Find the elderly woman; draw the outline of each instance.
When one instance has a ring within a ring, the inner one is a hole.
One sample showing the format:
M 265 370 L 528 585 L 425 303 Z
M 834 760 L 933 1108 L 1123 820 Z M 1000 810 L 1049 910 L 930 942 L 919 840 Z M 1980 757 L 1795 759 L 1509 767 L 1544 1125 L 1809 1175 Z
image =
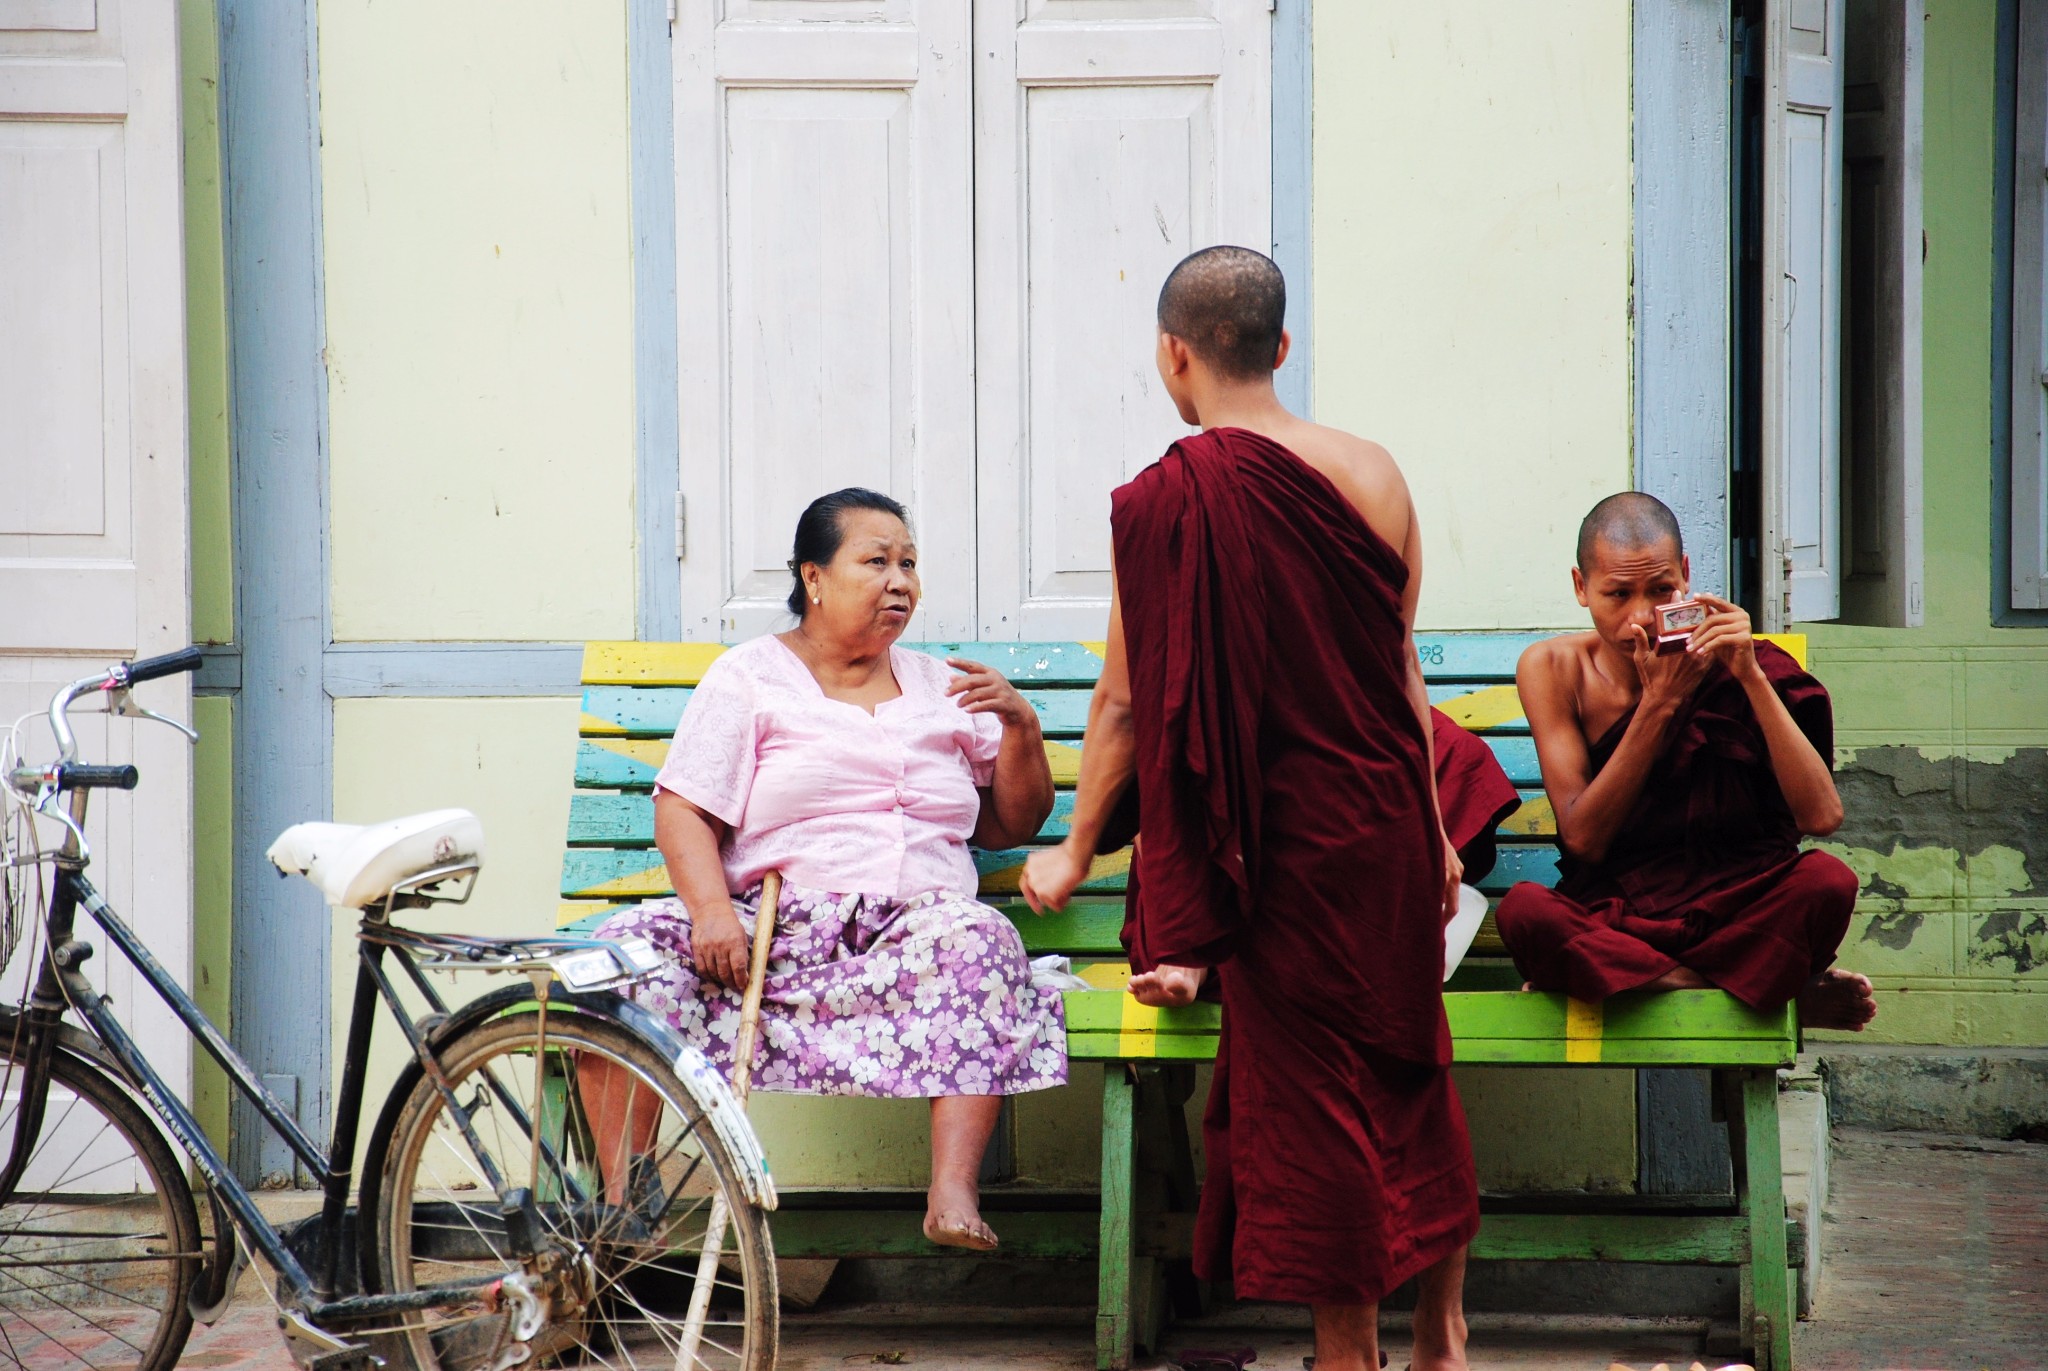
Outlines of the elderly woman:
M 764 875 L 779 870 L 783 882 L 764 992 L 754 1080 L 761 1090 L 931 1099 L 933 1165 L 924 1232 L 933 1243 L 989 1250 L 998 1242 L 980 1216 L 976 1175 L 1003 1096 L 1059 1086 L 1067 1077 L 1062 999 L 1035 989 L 1020 936 L 1003 915 L 976 901 L 977 875 L 967 844 L 1003 847 L 1028 841 L 1051 811 L 1054 794 L 1036 713 L 1000 673 L 964 659 L 947 662 L 897 646 L 921 595 L 916 553 L 902 505 L 874 491 L 846 489 L 813 501 L 799 521 L 792 560 L 794 629 L 737 645 L 712 664 L 691 697 L 655 786 L 655 835 L 677 894 L 607 919 L 601 936 L 644 935 L 668 956 L 664 969 L 640 983 L 635 995 L 716 1062 L 730 1066 L 749 967 L 750 938 Z

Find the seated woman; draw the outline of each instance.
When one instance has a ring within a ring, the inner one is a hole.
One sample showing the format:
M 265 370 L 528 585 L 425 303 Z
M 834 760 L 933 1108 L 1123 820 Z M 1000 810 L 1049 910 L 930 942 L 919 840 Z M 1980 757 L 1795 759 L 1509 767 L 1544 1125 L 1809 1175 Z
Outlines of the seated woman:
M 1036 712 L 996 670 L 896 647 L 921 594 L 914 547 L 902 505 L 876 492 L 849 488 L 815 500 L 799 519 L 792 562 L 794 629 L 737 645 L 713 663 L 692 695 L 655 786 L 656 839 L 677 893 L 607 919 L 599 936 L 644 935 L 669 959 L 633 993 L 716 1063 L 730 1070 L 763 875 L 783 874 L 753 1074 L 764 1091 L 932 1098 L 933 1167 L 924 1232 L 933 1243 L 989 1250 L 998 1242 L 979 1214 L 977 1172 L 1003 1096 L 1059 1086 L 1067 1080 L 1063 1004 L 1058 992 L 1035 990 L 1021 938 L 1004 915 L 976 901 L 977 872 L 967 846 L 1010 847 L 1034 836 L 1053 806 L 1053 787 Z

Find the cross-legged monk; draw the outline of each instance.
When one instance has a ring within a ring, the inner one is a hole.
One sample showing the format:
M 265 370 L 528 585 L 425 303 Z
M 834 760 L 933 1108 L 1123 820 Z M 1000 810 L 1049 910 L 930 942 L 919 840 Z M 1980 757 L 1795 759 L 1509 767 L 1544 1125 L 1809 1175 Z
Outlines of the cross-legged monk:
M 1463 1252 L 1478 1229 L 1477 1189 L 1464 1116 L 1447 1070 L 1451 1045 L 1441 997 L 1443 928 L 1459 874 L 1433 795 L 1428 707 L 1411 634 L 1422 564 L 1415 517 L 1401 473 L 1382 447 L 1293 417 L 1277 400 L 1271 376 L 1285 356 L 1284 282 L 1272 261 L 1244 248 L 1212 248 L 1189 257 L 1170 274 L 1159 299 L 1158 370 L 1184 421 L 1203 428 L 1114 494 L 1112 517 L 1116 584 L 1104 670 L 1091 709 L 1070 838 L 1029 862 L 1022 889 L 1035 908 L 1062 907 L 1083 876 L 1116 800 L 1135 779 L 1139 812 L 1138 856 L 1131 878 L 1133 993 L 1150 1004 L 1186 1003 L 1211 967 L 1223 1002 L 1221 1038 L 1204 1129 L 1207 1168 L 1196 1232 L 1196 1273 L 1245 1297 L 1313 1306 L 1319 1371 L 1364 1371 L 1377 1365 L 1376 1304 L 1418 1274 L 1414 1367 L 1464 1368 Z
M 1801 835 L 1824 836 L 1840 825 L 1843 810 L 1831 776 L 1832 718 L 1828 692 L 1783 650 L 1752 638 L 1748 614 L 1727 600 L 1701 594 L 1709 613 L 1685 649 L 1661 655 L 1654 651 L 1652 610 L 1688 593 L 1689 569 L 1676 519 L 1656 498 L 1632 491 L 1600 501 L 1582 524 L 1572 583 L 1595 628 L 1532 645 L 1520 659 L 1517 683 L 1558 827 L 1561 876 L 1555 891 L 1529 882 L 1511 888 L 1496 912 L 1500 935 L 1531 987 L 1595 1001 L 1622 990 L 1720 987 L 1755 1008 L 1771 1010 L 1797 998 L 1804 1027 L 1860 1030 L 1877 1011 L 1867 977 L 1831 967 L 1858 892 L 1857 875 L 1829 853 L 1799 850 Z

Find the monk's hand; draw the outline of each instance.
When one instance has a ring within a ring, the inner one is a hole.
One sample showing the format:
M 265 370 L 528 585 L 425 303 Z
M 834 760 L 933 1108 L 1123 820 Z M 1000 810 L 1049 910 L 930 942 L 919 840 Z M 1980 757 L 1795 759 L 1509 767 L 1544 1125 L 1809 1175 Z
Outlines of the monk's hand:
M 1631 625 L 1634 661 L 1643 690 L 1643 705 L 1650 707 L 1672 707 L 1689 698 L 1705 676 L 1711 659 L 1695 652 L 1683 651 L 1657 654 L 1647 632 L 1639 625 Z
M 1719 660 L 1739 680 L 1748 681 L 1761 671 L 1756 661 L 1751 620 L 1746 610 L 1718 596 L 1701 593 L 1694 598 L 1709 608 L 1709 615 L 1701 627 L 1695 630 L 1686 651 L 1708 661 Z
M 966 659 L 948 658 L 946 663 L 961 674 L 948 683 L 946 693 L 954 697 L 961 708 L 971 713 L 991 713 L 996 715 L 1007 728 L 1037 728 L 1039 721 L 1035 710 L 1007 678 L 993 668 Z
M 1073 892 L 1087 877 L 1092 860 L 1069 841 L 1031 853 L 1020 876 L 1020 893 L 1034 913 L 1042 915 L 1049 909 L 1057 911 L 1065 908 Z
M 724 987 L 737 991 L 745 991 L 750 975 L 750 945 L 744 929 L 735 912 L 727 903 L 691 911 L 691 946 L 695 964 L 700 976 Z
M 1195 1001 L 1206 975 L 1206 968 L 1163 964 L 1150 971 L 1134 974 L 1127 984 L 1127 992 L 1141 1004 L 1162 1008 L 1187 1006 Z
M 1455 846 L 1447 835 L 1440 830 L 1444 853 L 1446 873 L 1442 913 L 1443 922 L 1447 926 L 1456 915 L 1459 907 L 1463 872 L 1463 864 Z

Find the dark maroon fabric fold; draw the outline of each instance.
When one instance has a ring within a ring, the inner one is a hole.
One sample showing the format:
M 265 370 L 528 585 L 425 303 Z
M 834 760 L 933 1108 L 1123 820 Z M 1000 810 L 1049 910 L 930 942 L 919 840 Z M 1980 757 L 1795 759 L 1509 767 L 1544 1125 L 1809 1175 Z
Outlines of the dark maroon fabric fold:
M 1207 1174 L 1197 1232 L 1196 1271 L 1251 1298 L 1313 1303 L 1370 1303 L 1469 1240 L 1477 1227 L 1477 1195 L 1464 1119 L 1446 1069 L 1451 1047 L 1442 1004 L 1442 853 L 1423 731 L 1406 689 L 1408 644 L 1399 609 L 1408 569 L 1322 474 L 1266 438 L 1227 428 L 1182 441 L 1113 497 L 1114 549 L 1132 687 L 1140 829 L 1126 931 L 1134 965 L 1220 965 L 1222 1040 L 1205 1123 Z
M 1775 1009 L 1793 998 L 1808 977 L 1831 964 L 1847 927 L 1859 886 L 1855 872 L 1829 853 L 1800 850 L 1801 835 L 1775 775 L 1761 723 L 1733 674 L 1717 664 L 1678 716 L 1637 802 L 1604 858 L 1595 863 L 1560 857 L 1561 877 L 1554 891 L 1525 881 L 1510 889 L 1495 912 L 1500 935 L 1522 974 L 1535 986 L 1591 1000 L 1647 984 L 1682 964 L 1756 1008 Z M 1832 762 L 1832 714 L 1827 690 L 1775 644 L 1756 644 L 1758 663 L 1801 730 L 1823 758 Z M 1632 710 L 1605 732 L 1588 753 L 1594 775 L 1613 757 L 1633 715 Z

